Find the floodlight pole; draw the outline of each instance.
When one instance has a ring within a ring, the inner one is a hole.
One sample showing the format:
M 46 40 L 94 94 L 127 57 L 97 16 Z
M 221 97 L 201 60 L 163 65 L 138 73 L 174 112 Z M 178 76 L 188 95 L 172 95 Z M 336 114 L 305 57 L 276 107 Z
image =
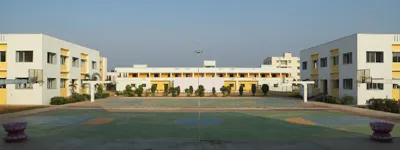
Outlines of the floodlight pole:
M 199 88 L 199 81 L 200 73 L 199 75 L 200 61 L 200 56 L 202 52 L 200 48 L 199 48 L 195 51 L 194 51 L 197 55 L 197 71 L 198 75 L 197 80 L 198 85 L 197 88 Z M 200 137 L 200 116 L 201 118 L 200 109 L 200 104 L 201 106 L 200 97 L 198 100 L 198 118 L 197 122 L 198 124 L 197 128 L 198 134 L 198 138 L 199 142 L 201 140 Z M 198 43 L 199 45 L 199 40 Z

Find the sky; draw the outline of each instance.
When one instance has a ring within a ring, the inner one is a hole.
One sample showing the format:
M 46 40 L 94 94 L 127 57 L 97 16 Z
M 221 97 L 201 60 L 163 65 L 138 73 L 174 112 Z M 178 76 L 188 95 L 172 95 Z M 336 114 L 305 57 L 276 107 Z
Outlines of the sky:
M 357 33 L 400 33 L 400 25 L 399 12 L 400 0 L 33 0 L 0 0 L 0 33 L 43 33 L 74 43 L 100 51 L 101 55 L 108 58 L 108 68 L 121 67 L 130 67 L 134 64 L 147 64 L 153 67 L 180 67 L 197 66 L 198 62 L 194 49 L 199 48 L 203 50 L 200 60 L 216 60 L 219 67 L 258 67 L 267 56 L 281 56 L 283 52 L 292 52 L 295 56 L 299 56 L 301 50 L 349 35 Z

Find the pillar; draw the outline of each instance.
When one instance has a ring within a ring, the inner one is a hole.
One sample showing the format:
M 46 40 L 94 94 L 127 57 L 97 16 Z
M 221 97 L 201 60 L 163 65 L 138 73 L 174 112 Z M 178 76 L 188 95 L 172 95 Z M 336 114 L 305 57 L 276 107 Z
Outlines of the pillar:
M 140 73 L 138 73 L 138 78 L 140 78 Z
M 238 91 L 238 80 L 236 78 L 235 83 L 235 91 Z
M 172 78 L 172 75 L 174 74 L 170 73 L 170 78 Z
M 302 84 L 303 88 L 303 99 L 305 103 L 307 103 L 308 93 L 308 88 L 307 90 L 308 84 L 303 84 L 305 83 Z
M 258 74 L 258 78 L 261 78 L 261 76 L 259 72 Z
M 247 77 L 250 78 L 250 74 L 249 72 Z

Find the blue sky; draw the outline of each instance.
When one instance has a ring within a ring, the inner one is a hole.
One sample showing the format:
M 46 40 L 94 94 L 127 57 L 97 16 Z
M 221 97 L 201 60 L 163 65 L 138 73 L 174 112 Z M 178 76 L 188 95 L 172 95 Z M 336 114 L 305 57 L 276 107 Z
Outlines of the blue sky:
M 280 55 L 284 52 L 291 52 L 298 56 L 300 50 L 355 33 L 400 33 L 399 0 L 239 0 L 108 0 L 2 0 L 0 12 L 0 33 L 43 33 L 98 50 L 109 60 L 109 68 L 133 66 L 131 64 L 147 64 L 151 66 L 196 66 L 196 56 L 193 51 L 198 47 L 202 48 L 204 52 L 202 59 L 210 59 L 217 60 L 217 66 L 230 67 L 255 67 L 260 65 L 265 57 Z M 201 42 L 197 46 L 197 40 Z

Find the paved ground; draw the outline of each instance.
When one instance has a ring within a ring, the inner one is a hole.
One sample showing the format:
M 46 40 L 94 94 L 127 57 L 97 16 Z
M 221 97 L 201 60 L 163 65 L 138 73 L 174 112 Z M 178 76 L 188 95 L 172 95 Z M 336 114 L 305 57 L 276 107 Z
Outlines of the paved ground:
M 151 104 L 145 101 L 152 99 L 127 99 L 110 98 L 90 104 L 78 104 L 73 108 L 86 108 L 84 109 L 72 109 L 68 107 L 63 107 L 18 118 L 18 120 L 29 120 L 29 126 L 26 132 L 29 136 L 29 141 L 19 144 L 10 144 L 0 143 L 0 149 L 61 149 L 142 149 L 187 149 L 191 150 L 198 149 L 303 149 L 311 150 L 316 149 L 352 149 L 356 148 L 369 149 L 397 149 L 400 145 L 400 125 L 396 126 L 392 134 L 395 138 L 394 142 L 387 144 L 371 142 L 368 138 L 371 133 L 368 123 L 372 121 L 380 121 L 380 119 L 346 113 L 336 110 L 289 110 L 248 111 L 200 112 L 175 111 L 163 112 L 139 112 L 127 109 L 115 110 L 109 110 L 108 107 L 116 108 L 127 105 L 135 108 L 150 106 L 159 108 L 166 107 L 191 107 L 193 99 L 187 99 L 188 105 L 184 99 L 175 100 L 159 98 L 153 99 Z M 207 99 L 201 99 L 208 102 L 209 107 L 222 107 L 227 104 L 229 108 L 241 106 L 236 104 L 249 101 L 257 103 L 251 107 L 291 108 L 296 107 L 317 107 L 310 104 L 299 103 L 295 101 L 276 99 L 246 98 L 240 99 L 236 98 L 228 99 Z M 89 106 L 100 109 L 85 109 Z M 0 135 L 6 134 L 2 129 Z
M 3 114 L 17 112 L 22 111 L 35 109 L 47 107 L 48 106 L 35 106 L 19 105 L 12 105 L 14 106 L 6 105 L 0 105 L 0 114 Z

